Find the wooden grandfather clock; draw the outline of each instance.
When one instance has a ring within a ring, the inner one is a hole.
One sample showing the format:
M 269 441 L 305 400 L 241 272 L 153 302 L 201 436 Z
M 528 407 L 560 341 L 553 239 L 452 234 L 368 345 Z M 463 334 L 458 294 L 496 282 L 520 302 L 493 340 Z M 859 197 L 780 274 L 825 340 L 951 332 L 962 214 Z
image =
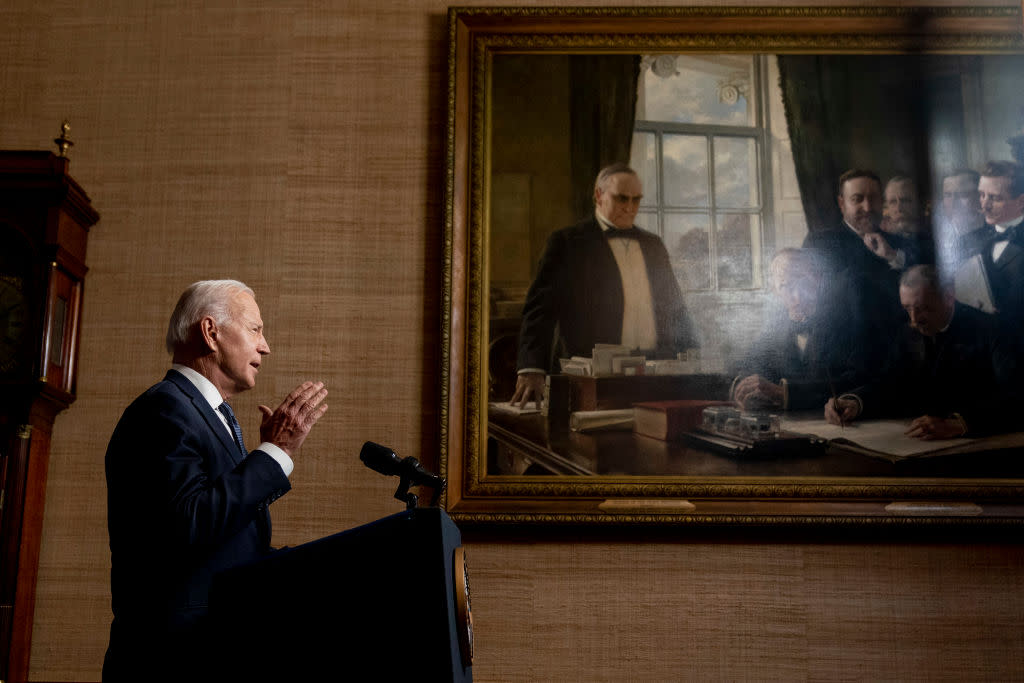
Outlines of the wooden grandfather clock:
M 0 151 L 0 683 L 20 683 L 27 678 L 50 444 L 55 417 L 75 400 L 77 359 L 88 231 L 100 219 L 83 189 L 68 174 L 69 125 L 64 122 L 56 154 L 45 151 Z

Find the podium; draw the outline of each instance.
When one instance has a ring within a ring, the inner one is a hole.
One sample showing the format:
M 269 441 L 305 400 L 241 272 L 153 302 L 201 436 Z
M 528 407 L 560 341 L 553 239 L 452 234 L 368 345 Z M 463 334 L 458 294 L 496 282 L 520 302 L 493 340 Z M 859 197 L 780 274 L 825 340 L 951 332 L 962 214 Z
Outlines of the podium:
M 218 574 L 211 589 L 210 608 L 215 637 L 229 644 L 224 650 L 230 661 L 220 662 L 221 680 L 336 681 L 368 681 L 415 680 L 472 682 L 472 623 L 460 531 L 441 508 L 415 508 L 301 546 L 281 549 L 254 563 Z

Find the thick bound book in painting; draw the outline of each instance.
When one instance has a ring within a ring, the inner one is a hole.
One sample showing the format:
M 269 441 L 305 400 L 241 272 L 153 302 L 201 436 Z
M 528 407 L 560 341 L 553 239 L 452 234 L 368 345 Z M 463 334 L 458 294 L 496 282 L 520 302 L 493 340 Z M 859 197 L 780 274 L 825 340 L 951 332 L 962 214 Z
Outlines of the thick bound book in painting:
M 673 400 L 642 402 L 634 404 L 634 432 L 666 441 L 679 440 L 685 432 L 689 432 L 701 425 L 703 412 L 706 407 L 732 405 L 726 401 L 687 399 L 683 400 Z

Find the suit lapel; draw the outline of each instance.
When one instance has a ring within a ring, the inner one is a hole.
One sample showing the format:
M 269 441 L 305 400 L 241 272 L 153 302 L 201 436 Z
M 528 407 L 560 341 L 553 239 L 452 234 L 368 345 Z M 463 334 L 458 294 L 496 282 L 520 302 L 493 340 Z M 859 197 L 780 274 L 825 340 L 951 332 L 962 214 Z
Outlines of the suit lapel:
M 1024 256 L 1024 249 L 1014 241 L 1012 239 L 1007 245 L 999 260 L 995 262 L 995 266 L 1002 270 L 1006 270 L 1018 264 L 1022 256 Z
M 582 258 L 582 267 L 592 272 L 592 277 L 582 277 L 580 282 L 593 282 L 600 283 L 597 287 L 583 294 L 597 298 L 601 303 L 599 319 L 587 322 L 599 338 L 620 340 L 624 301 L 624 296 L 621 277 L 615 256 L 602 228 L 596 218 L 592 218 L 581 235 L 581 240 L 578 258 Z
M 618 268 L 613 251 L 607 241 L 608 239 L 600 225 L 595 218 L 584 233 L 584 237 L 589 247 L 587 250 L 595 254 L 600 260 L 600 267 L 602 271 L 618 273 Z
M 233 439 L 210 405 L 196 387 L 187 378 L 173 370 L 169 370 L 164 379 L 173 383 L 190 399 L 193 405 L 221 444 L 223 450 L 235 465 L 241 464 L 242 458 L 239 450 Z M 264 507 L 261 511 L 257 512 L 255 520 L 263 545 L 269 546 L 272 534 L 271 520 L 268 507 Z
M 189 397 L 194 407 L 204 420 L 234 464 L 240 464 L 241 458 L 238 447 L 209 403 L 192 383 L 178 372 L 172 370 L 167 373 L 165 379 L 172 382 L 184 393 Z

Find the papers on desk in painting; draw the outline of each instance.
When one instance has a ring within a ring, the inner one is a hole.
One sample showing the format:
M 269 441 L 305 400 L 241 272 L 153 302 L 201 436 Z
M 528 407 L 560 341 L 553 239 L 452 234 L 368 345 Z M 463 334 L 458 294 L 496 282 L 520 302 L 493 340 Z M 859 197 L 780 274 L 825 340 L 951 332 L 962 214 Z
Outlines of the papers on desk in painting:
M 632 431 L 634 423 L 634 410 L 630 409 L 624 409 L 581 411 L 571 412 L 569 420 L 569 426 L 572 431 L 585 433 L 603 431 Z M 489 411 L 493 414 L 498 414 L 510 416 L 522 416 L 536 414 L 542 411 L 534 407 L 523 408 L 506 402 L 489 402 Z M 530 402 L 528 406 L 535 406 L 535 402 Z
M 491 412 L 499 414 L 514 416 L 527 415 L 540 413 L 541 409 L 537 406 L 536 401 L 531 401 L 527 403 L 527 407 L 523 407 L 507 402 L 490 402 L 488 405 Z
M 844 449 L 890 460 L 894 462 L 908 458 L 966 453 L 1007 448 L 1024 445 L 1024 433 L 1013 433 L 981 438 L 961 438 L 927 441 L 905 435 L 911 420 L 869 420 L 854 422 L 843 427 L 827 423 L 820 415 L 816 417 L 793 415 L 783 417 L 783 427 L 785 431 L 816 436 Z
M 962 264 L 955 275 L 954 287 L 957 301 L 989 313 L 995 312 L 995 308 L 990 283 L 983 263 L 981 254 L 976 254 Z
M 585 411 L 578 411 L 570 413 L 570 430 L 580 432 L 613 431 L 632 431 L 634 424 L 634 413 L 633 408 L 620 409 Z
M 676 359 L 666 359 L 648 360 L 644 355 L 636 355 L 636 350 L 624 346 L 608 344 L 596 344 L 590 357 L 580 356 L 559 359 L 561 373 L 570 375 L 591 376 L 623 375 L 627 376 L 646 375 L 685 375 L 701 372 L 699 349 L 692 349 L 678 353 Z

